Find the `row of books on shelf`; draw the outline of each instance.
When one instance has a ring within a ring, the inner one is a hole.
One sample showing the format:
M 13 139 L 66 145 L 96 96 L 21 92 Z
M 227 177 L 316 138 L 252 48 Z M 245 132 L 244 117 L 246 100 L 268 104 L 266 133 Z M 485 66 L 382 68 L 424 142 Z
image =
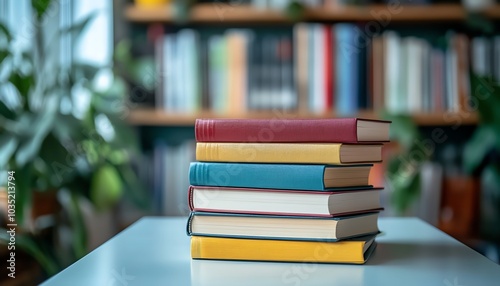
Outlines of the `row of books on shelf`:
M 276 129 L 272 139 L 257 143 L 249 142 L 249 138 L 255 138 L 261 130 L 275 126 L 274 120 L 197 120 L 195 125 L 196 139 L 196 162 L 191 163 L 189 170 L 189 205 L 192 212 L 188 220 L 187 231 L 191 238 L 191 258 L 198 259 L 242 260 L 363 264 L 376 247 L 375 237 L 379 230 L 377 225 L 381 189 L 369 185 L 369 174 L 373 164 L 381 161 L 382 143 L 389 140 L 389 122 L 353 119 L 284 120 L 280 129 Z M 325 255 L 314 255 L 320 247 L 324 249 Z
M 428 40 L 413 36 L 403 37 L 393 31 L 387 31 L 372 37 L 367 36 L 364 26 L 346 23 L 332 25 L 300 23 L 294 26 L 293 32 L 269 33 L 258 32 L 248 29 L 229 29 L 220 34 L 201 33 L 193 29 L 182 29 L 175 33 L 167 33 L 156 41 L 156 56 L 160 84 L 156 92 L 156 108 L 171 112 L 195 112 L 201 110 L 211 110 L 217 113 L 224 113 L 280 109 L 301 111 L 322 114 L 334 111 L 344 115 L 355 114 L 358 110 L 383 109 L 397 113 L 420 112 L 456 112 L 468 109 L 471 95 L 469 80 L 470 71 L 478 75 L 489 76 L 500 82 L 500 36 L 491 38 L 479 37 L 470 39 L 466 35 L 450 31 L 440 39 Z
M 215 3 L 219 5 L 250 5 L 254 7 L 259 9 L 274 10 L 284 10 L 290 5 L 291 1 L 287 0 L 239 0 L 235 1 L 229 0 L 204 0 L 199 2 Z M 294 2 L 298 3 L 306 7 L 321 8 L 328 9 L 332 9 L 337 8 L 343 5 L 352 5 L 361 4 L 353 0 L 352 1 L 330 0 L 295 0 Z M 427 4 L 434 1 L 426 0 L 415 0 L 412 2 L 407 2 L 403 1 L 402 3 L 420 4 Z M 390 0 L 378 1 L 366 0 L 362 2 L 363 4 L 376 3 L 390 3 Z
M 189 214 L 187 199 L 185 193 L 189 186 L 189 182 L 187 170 L 191 161 L 195 160 L 195 142 L 191 140 L 187 140 L 178 145 L 167 144 L 167 142 L 161 141 L 156 142 L 151 151 L 146 152 L 136 159 L 137 173 L 140 179 L 143 183 L 150 191 L 149 195 L 151 199 L 153 214 L 157 215 L 180 216 Z

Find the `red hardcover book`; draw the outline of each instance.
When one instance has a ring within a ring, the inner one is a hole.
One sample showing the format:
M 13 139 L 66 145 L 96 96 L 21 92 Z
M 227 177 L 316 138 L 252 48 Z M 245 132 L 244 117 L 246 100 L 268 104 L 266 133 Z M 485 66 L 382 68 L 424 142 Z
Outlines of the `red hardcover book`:
M 195 135 L 198 142 L 301 142 L 345 143 L 374 142 L 389 142 L 389 129 L 390 121 L 372 120 L 368 119 L 352 118 L 320 119 L 276 119 L 197 119 L 195 125 Z
M 380 204 L 380 193 L 383 188 L 375 188 L 371 187 L 361 188 L 345 188 L 329 191 L 311 191 L 289 190 L 222 187 L 196 186 L 190 186 L 188 192 L 188 201 L 190 209 L 194 211 L 224 213 L 255 214 L 280 215 L 294 215 L 324 217 L 330 217 L 350 215 L 354 214 L 379 211 L 383 209 Z

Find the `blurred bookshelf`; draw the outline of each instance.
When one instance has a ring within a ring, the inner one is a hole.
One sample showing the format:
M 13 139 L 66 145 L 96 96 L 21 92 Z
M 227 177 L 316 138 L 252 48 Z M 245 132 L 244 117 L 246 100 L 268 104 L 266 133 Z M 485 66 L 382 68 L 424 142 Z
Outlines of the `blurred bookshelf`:
M 221 24 L 236 23 L 287 23 L 292 22 L 282 12 L 273 10 L 268 10 L 256 8 L 250 5 L 240 5 L 234 4 L 230 6 L 226 4 L 205 3 L 195 4 L 190 13 L 189 22 L 196 23 L 217 23 Z M 430 21 L 434 22 L 453 21 L 463 21 L 467 19 L 468 14 L 465 8 L 459 4 L 434 4 L 430 5 L 413 5 L 403 6 L 400 12 L 391 14 L 391 21 L 401 22 L 416 21 Z M 303 17 L 300 21 L 365 21 L 378 20 L 373 16 L 378 14 L 382 11 L 387 11 L 389 5 L 376 4 L 374 5 L 346 6 L 335 7 L 335 9 L 313 8 L 306 8 Z M 168 6 L 150 8 L 133 5 L 126 7 L 125 14 L 126 19 L 132 22 L 146 23 L 151 22 L 174 22 L 172 7 Z M 481 13 L 485 17 L 491 19 L 500 19 L 500 5 L 496 5 Z M 224 12 L 222 9 L 228 9 Z
M 222 118 L 245 119 L 263 119 L 267 118 L 306 119 L 330 118 L 343 117 L 330 113 L 321 114 L 305 113 L 290 113 L 278 111 L 274 112 L 258 112 L 238 113 L 220 114 L 209 111 L 205 111 L 196 113 L 170 113 L 150 108 L 132 110 L 127 119 L 131 125 L 140 126 L 194 126 L 196 118 Z M 478 116 L 474 113 L 451 113 L 447 114 L 439 113 L 430 114 L 422 113 L 420 114 L 412 114 L 411 116 L 414 122 L 420 126 L 449 126 L 457 124 L 454 118 L 460 118 L 460 123 L 466 125 L 474 125 L 478 123 Z M 352 116 L 369 119 L 377 119 L 381 116 L 371 111 L 360 111 Z
M 464 179 L 459 166 L 461 147 L 480 123 L 479 115 L 474 112 L 469 77 L 472 73 L 500 80 L 500 40 L 499 33 L 500 7 L 498 3 L 479 13 L 471 13 L 459 2 L 398 5 L 397 13 L 391 13 L 389 4 L 365 4 L 357 6 L 306 6 L 301 17 L 292 20 L 283 10 L 258 7 L 248 4 L 260 1 L 232 1 L 206 0 L 191 7 L 187 19 L 179 22 L 173 6 L 144 7 L 125 3 L 120 12 L 136 52 L 155 58 L 156 87 L 149 101 L 131 109 L 126 122 L 136 127 L 143 137 L 145 178 L 149 183 L 159 214 L 186 215 L 185 191 L 187 187 L 186 171 L 190 161 L 195 160 L 194 124 L 197 118 L 265 119 L 279 118 L 306 119 L 353 117 L 380 119 L 386 114 L 409 116 L 426 139 L 433 130 L 443 130 L 450 139 L 444 144 L 437 144 L 426 173 L 431 174 L 422 181 L 443 182 Z M 469 229 L 476 219 L 465 220 L 456 214 L 472 206 L 471 200 L 461 200 L 452 208 L 455 214 L 450 216 L 457 229 Z M 483 33 L 468 27 L 473 17 L 492 22 L 493 32 Z M 473 230 L 463 234 L 447 229 L 449 233 L 466 241 L 475 235 Z M 438 183 L 432 187 L 445 198 L 450 197 L 450 190 Z M 463 193 L 478 195 L 477 188 L 464 187 Z M 301 3 L 324 3 L 336 1 L 303 1 Z M 393 141 L 392 152 L 398 152 L 398 143 Z M 453 152 L 453 160 L 447 158 Z M 264 1 L 268 3 L 287 1 Z

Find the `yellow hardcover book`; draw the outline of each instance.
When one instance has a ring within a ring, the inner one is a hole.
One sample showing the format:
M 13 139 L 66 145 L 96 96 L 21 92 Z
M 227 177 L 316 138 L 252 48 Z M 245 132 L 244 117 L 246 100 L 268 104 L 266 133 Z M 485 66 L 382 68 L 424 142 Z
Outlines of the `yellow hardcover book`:
M 238 260 L 253 261 L 297 262 L 330 263 L 341 263 L 364 264 L 375 248 L 375 235 L 336 242 L 310 241 L 296 241 L 228 238 L 193 236 L 191 238 L 191 258 L 196 259 Z
M 196 160 L 201 161 L 227 162 L 262 163 L 293 163 L 326 164 L 336 165 L 354 163 L 371 163 L 380 162 L 382 158 L 382 144 L 370 144 L 362 145 L 358 144 L 318 143 L 303 144 L 295 143 L 216 143 L 198 142 L 196 149 Z

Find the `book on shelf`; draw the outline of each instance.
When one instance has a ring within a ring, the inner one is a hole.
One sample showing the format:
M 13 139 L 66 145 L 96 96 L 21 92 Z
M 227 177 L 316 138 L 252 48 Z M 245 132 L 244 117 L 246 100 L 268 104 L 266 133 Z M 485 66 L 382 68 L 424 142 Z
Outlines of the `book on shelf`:
M 309 241 L 277 240 L 247 239 L 213 237 L 191 236 L 191 257 L 194 259 L 209 259 L 232 260 L 257 261 L 293 262 L 334 263 L 340 263 L 361 264 L 365 263 L 368 258 L 372 253 L 376 246 L 375 235 L 361 237 L 335 242 Z M 316 253 L 321 253 L 321 255 L 313 255 Z
M 176 146 L 167 144 L 160 140 L 154 143 L 152 150 L 146 157 L 148 160 L 141 166 L 140 170 L 150 170 L 147 176 L 141 176 L 141 181 L 145 183 L 152 191 L 151 195 L 153 204 L 152 203 L 154 214 L 169 215 L 186 215 L 189 213 L 187 197 L 184 190 L 189 187 L 187 170 L 189 165 L 195 158 L 195 143 L 191 140 L 186 141 L 181 144 Z
M 235 162 L 258 163 L 280 163 L 313 164 L 342 165 L 356 163 L 376 163 L 382 160 L 382 144 L 371 144 L 367 145 L 355 144 L 319 143 L 300 144 L 292 143 L 229 143 L 207 142 L 198 142 L 196 148 L 196 158 L 198 161 L 213 162 Z
M 214 162 L 191 162 L 189 170 L 189 184 L 197 186 L 238 187 L 280 189 L 325 191 L 332 188 L 351 187 L 355 186 L 358 187 L 368 186 L 368 176 L 372 165 L 351 165 L 341 166 L 319 165 L 283 164 L 216 163 Z
M 247 213 L 277 215 L 292 215 L 324 217 L 330 217 L 341 216 L 358 213 L 369 212 L 381 210 L 380 199 L 381 188 L 348 188 L 331 191 L 292 190 L 274 189 L 260 189 L 244 188 L 222 187 L 190 186 L 189 190 L 188 199 L 190 209 L 198 212 L 203 211 L 212 212 L 235 213 Z
M 322 241 L 333 242 L 343 240 L 354 237 L 378 233 L 379 231 L 377 223 L 378 213 L 370 213 L 353 216 L 349 216 L 330 218 L 322 218 L 295 216 L 279 216 L 223 213 L 192 212 L 188 220 L 187 231 L 187 235 L 259 239 L 286 240 L 315 241 Z
M 338 118 L 334 119 L 313 119 L 267 120 L 251 119 L 247 120 L 231 119 L 197 119 L 195 123 L 195 137 L 198 142 L 257 142 L 261 143 L 270 142 L 293 142 L 297 143 L 302 142 L 306 143 L 311 142 L 349 143 L 370 142 L 385 142 L 389 141 L 389 129 L 390 121 L 385 121 L 356 118 Z
M 425 113 L 458 112 L 470 109 L 469 69 L 476 74 L 493 77 L 499 80 L 500 44 L 499 37 L 479 37 L 469 38 L 463 34 L 450 31 L 445 36 L 423 38 L 415 36 L 402 36 L 396 31 L 388 30 L 370 37 L 360 32 L 361 26 L 349 23 L 343 23 L 331 25 L 316 23 L 298 23 L 292 28 L 281 27 L 267 33 L 257 28 L 216 30 L 200 27 L 196 29 L 186 28 L 166 34 L 155 43 L 155 55 L 158 64 L 157 69 L 159 75 L 156 96 L 157 108 L 172 112 L 195 112 L 201 110 L 210 110 L 223 114 L 268 110 L 285 110 L 324 114 L 334 111 L 343 116 L 355 113 L 361 110 L 380 110 L 384 108 L 393 113 Z

